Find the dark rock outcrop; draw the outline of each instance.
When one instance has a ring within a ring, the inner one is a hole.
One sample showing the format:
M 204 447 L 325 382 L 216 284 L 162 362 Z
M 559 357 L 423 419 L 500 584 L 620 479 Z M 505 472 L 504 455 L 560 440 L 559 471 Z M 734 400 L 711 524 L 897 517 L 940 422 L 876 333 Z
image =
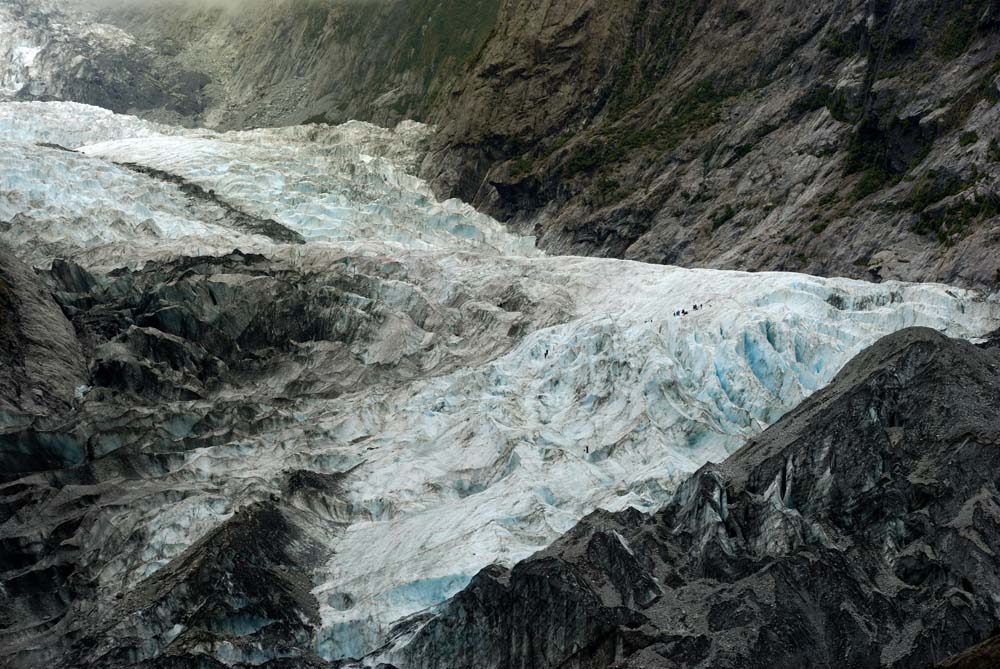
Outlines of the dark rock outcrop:
M 14 71 L 18 98 L 72 100 L 177 123 L 230 129 L 309 122 L 338 122 L 360 118 L 390 125 L 406 118 L 424 118 L 465 69 L 467 60 L 479 50 L 494 26 L 500 0 L 351 0 L 290 0 L 278 3 L 271 0 L 122 2 L 118 0 L 75 0 L 66 4 L 45 0 L 10 0 L 0 11 L 12 20 L 14 44 L 41 47 L 29 67 L 18 64 L 16 55 L 4 64 L 4 42 L 0 40 L 0 78 L 5 68 Z
M 986 638 L 1000 621 L 1000 609 L 992 595 L 1000 586 L 996 555 L 1000 548 L 1000 449 L 996 412 L 1000 404 L 1000 353 L 927 330 L 912 329 L 885 338 L 853 360 L 832 383 L 720 465 L 707 465 L 684 483 L 671 502 L 656 514 L 596 512 L 549 548 L 508 571 L 497 567 L 484 570 L 432 620 L 421 627 L 397 655 L 404 667 L 833 667 L 925 667 Z
M 503 282 L 453 288 L 446 303 L 435 302 L 419 283 L 439 278 L 419 260 L 405 265 L 377 255 L 335 258 L 320 252 L 322 272 L 306 264 L 235 251 L 223 256 L 187 257 L 96 275 L 70 261 L 56 260 L 50 270 L 32 271 L 0 252 L 0 301 L 5 371 L 2 399 L 18 419 L 0 431 L 0 667 L 74 666 L 111 668 L 329 667 L 315 652 L 318 633 L 317 570 L 333 555 L 344 524 L 372 513 L 348 501 L 342 487 L 362 460 L 342 451 L 324 426 L 306 424 L 299 413 L 308 403 L 371 390 L 378 392 L 498 357 L 534 327 L 567 319 L 571 305 L 557 294 L 534 299 Z M 283 431 L 304 429 L 330 447 L 315 457 L 291 456 L 274 475 L 252 470 L 245 478 L 234 471 L 245 457 L 281 457 Z M 178 512 L 167 520 L 158 514 L 168 505 Z M 19 389 L 47 391 L 39 400 Z
M 1000 633 L 995 632 L 990 638 L 968 650 L 946 660 L 935 666 L 944 669 L 991 669 L 1000 665 Z
M 0 367 L 4 371 L 0 375 L 0 440 L 9 428 L 21 427 L 35 417 L 68 410 L 73 405 L 75 389 L 86 381 L 86 362 L 72 327 L 47 290 L 31 269 L 18 260 L 7 248 L 0 246 Z M 17 457 L 4 446 L 0 448 L 4 466 L 14 466 L 8 458 Z

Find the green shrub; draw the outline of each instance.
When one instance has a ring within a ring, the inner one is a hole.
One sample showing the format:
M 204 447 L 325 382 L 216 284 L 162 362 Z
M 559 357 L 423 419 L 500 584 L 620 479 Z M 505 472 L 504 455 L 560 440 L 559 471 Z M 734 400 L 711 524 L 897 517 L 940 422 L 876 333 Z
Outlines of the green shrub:
M 818 204 L 823 207 L 828 207 L 830 206 L 839 200 L 839 194 L 835 191 L 830 191 L 822 195 L 818 200 Z
M 830 35 L 824 38 L 821 42 L 820 47 L 834 56 L 841 59 L 854 55 L 860 49 L 860 41 L 857 35 L 853 34 Z
M 910 209 L 913 213 L 923 213 L 928 206 L 959 193 L 970 185 L 958 176 L 953 174 L 941 176 L 932 170 L 919 180 L 910 193 L 908 197 Z
M 523 155 L 516 159 L 512 167 L 512 174 L 517 176 L 526 175 L 532 170 L 533 165 L 533 161 L 529 155 Z
M 1000 162 L 1000 144 L 995 136 L 990 141 L 988 146 L 987 155 L 988 159 L 993 163 Z
M 727 162 L 727 166 L 737 163 L 743 158 L 753 151 L 754 145 L 752 144 L 742 144 L 734 148 L 732 158 Z
M 963 131 L 959 136 L 959 142 L 960 146 L 965 147 L 972 145 L 978 142 L 979 138 L 978 134 L 974 131 Z
M 828 109 L 834 119 L 843 122 L 847 122 L 851 120 L 852 113 L 843 97 L 837 94 L 833 87 L 823 84 L 810 89 L 793 103 L 791 110 L 794 115 L 798 116 L 824 108 Z
M 855 201 L 860 200 L 883 189 L 888 184 L 894 180 L 893 176 L 889 174 L 886 170 L 878 167 L 873 167 L 864 171 L 860 179 L 853 190 L 852 196 Z
M 828 106 L 832 98 L 833 88 L 828 85 L 820 85 L 809 89 L 809 90 L 793 103 L 792 111 L 797 115 L 811 112 Z
M 954 59 L 966 51 L 974 35 L 977 20 L 975 3 L 961 2 L 957 8 L 949 13 L 950 17 L 948 22 L 941 33 L 934 50 L 941 58 Z
M 608 143 L 604 141 L 591 141 L 578 144 L 572 149 L 569 156 L 563 165 L 563 171 L 566 176 L 572 176 L 585 172 L 590 172 L 601 166 L 616 162 L 625 156 L 625 147 L 620 143 Z
M 911 229 L 918 234 L 935 234 L 940 243 L 950 245 L 954 243 L 954 238 L 962 236 L 967 233 L 974 223 L 1000 214 L 1000 203 L 996 198 L 989 196 L 982 196 L 977 194 L 974 198 L 967 199 L 950 207 L 946 211 L 932 215 L 926 212 L 920 216 L 918 220 Z
M 721 207 L 714 212 L 711 218 L 713 226 L 713 230 L 717 229 L 734 218 L 737 212 L 731 204 L 728 204 L 723 207 Z

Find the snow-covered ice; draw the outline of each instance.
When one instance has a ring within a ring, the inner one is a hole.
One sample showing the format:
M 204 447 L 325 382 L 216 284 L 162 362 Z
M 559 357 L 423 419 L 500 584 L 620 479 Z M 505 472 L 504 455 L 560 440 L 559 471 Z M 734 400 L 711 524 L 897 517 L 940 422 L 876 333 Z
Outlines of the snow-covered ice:
M 6 221 L 5 241 L 20 250 L 28 259 L 40 264 L 53 257 L 71 254 L 75 251 L 117 243 L 124 248 L 134 248 L 145 244 L 158 245 L 167 239 L 183 240 L 190 253 L 214 249 L 213 241 L 224 246 L 243 245 L 253 247 L 265 240 L 252 238 L 212 222 L 221 212 L 212 213 L 209 206 L 195 206 L 176 186 L 79 153 L 0 139 L 0 151 L 5 156 L 0 178 L 0 221 Z
M 427 129 L 411 123 L 390 131 L 360 124 L 220 134 L 164 128 L 79 105 L 0 105 L 0 142 L 11 157 L 0 174 L 0 218 L 3 238 L 38 265 L 66 252 L 95 269 L 190 253 L 221 253 L 243 244 L 293 269 L 323 273 L 352 255 L 398 262 L 404 280 L 432 305 L 452 305 L 456 294 L 475 296 L 496 285 L 510 286 L 525 301 L 546 306 L 515 344 L 484 360 L 470 354 L 468 366 L 330 399 L 302 398 L 279 410 L 272 429 L 253 440 L 225 443 L 188 452 L 163 478 L 188 492 L 145 510 L 145 544 L 140 556 L 109 556 L 103 579 L 134 584 L 160 567 L 246 502 L 278 492 L 283 472 L 294 469 L 343 474 L 342 508 L 304 508 L 335 553 L 314 575 L 323 626 L 315 650 L 327 658 L 360 656 L 383 644 L 393 622 L 435 605 L 461 589 L 478 570 L 493 562 L 513 563 L 539 550 L 593 509 L 654 508 L 664 502 L 681 478 L 709 460 L 720 460 L 823 385 L 854 355 L 883 335 L 911 325 L 927 325 L 961 337 L 979 336 L 1000 326 L 999 306 L 980 294 L 937 285 L 878 284 L 784 273 L 757 274 L 676 268 L 613 260 L 543 256 L 525 239 L 457 201 L 438 202 L 424 182 L 412 175 Z M 175 186 L 114 163 L 134 163 L 182 177 L 255 216 L 274 219 L 308 238 L 306 246 L 282 245 L 220 229 Z M 355 354 L 390 365 L 399 354 L 396 340 L 385 340 Z M 471 350 L 495 350 L 487 328 L 482 338 L 461 344 Z M 58 143 L 80 153 L 35 146 L 36 141 Z

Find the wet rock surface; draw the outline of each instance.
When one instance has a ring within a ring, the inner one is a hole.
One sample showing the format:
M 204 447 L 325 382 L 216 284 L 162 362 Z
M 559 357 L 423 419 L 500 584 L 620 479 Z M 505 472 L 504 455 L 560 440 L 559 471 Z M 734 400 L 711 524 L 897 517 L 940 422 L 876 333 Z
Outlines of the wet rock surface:
M 789 3 L 716 0 L 682 3 L 654 0 L 525 2 L 510 0 L 501 9 L 496 31 L 432 119 L 441 127 L 423 171 L 445 192 L 457 195 L 524 233 L 535 234 L 547 252 L 609 256 L 688 266 L 795 271 L 878 280 L 891 278 L 995 287 L 998 275 L 997 141 L 998 7 L 993 0 L 946 5 L 930 0 Z
M 665 667 L 928 666 L 989 636 L 1000 618 L 995 600 L 1000 519 L 995 473 L 1000 465 L 996 411 L 1000 403 L 1000 359 L 997 352 L 916 328 L 888 336 L 853 360 L 829 385 L 720 465 L 707 465 L 682 485 L 672 501 L 656 514 L 596 512 L 546 550 L 510 569 L 488 568 L 390 656 L 406 667 Z M 977 666 L 968 658 L 943 666 Z
M 0 96 L 26 100 L 72 100 L 123 112 L 138 112 L 158 120 L 227 129 L 303 123 L 339 123 L 356 118 L 391 125 L 405 119 L 424 118 L 492 32 L 500 0 L 446 0 L 442 2 L 364 0 L 344 3 L 337 0 L 257 0 L 193 2 L 186 0 L 137 1 L 99 0 L 7 0 L 0 9 L 0 23 L 6 32 L 0 39 Z
M 1000 637 L 996 629 L 990 638 L 975 646 L 942 662 L 934 667 L 958 669 L 986 669 L 997 666 L 1000 662 Z

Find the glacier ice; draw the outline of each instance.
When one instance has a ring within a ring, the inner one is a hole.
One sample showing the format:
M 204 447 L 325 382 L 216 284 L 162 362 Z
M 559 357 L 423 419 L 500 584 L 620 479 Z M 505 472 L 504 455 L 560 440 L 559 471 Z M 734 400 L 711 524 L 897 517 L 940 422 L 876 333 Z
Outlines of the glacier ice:
M 168 137 L 125 140 L 90 145 L 81 149 L 85 154 L 111 161 L 130 161 L 183 177 L 216 193 L 233 204 L 274 219 L 314 241 L 343 241 L 376 240 L 415 249 L 448 248 L 509 254 L 531 254 L 534 250 L 533 240 L 511 235 L 499 223 L 457 200 L 436 201 L 427 183 L 397 168 L 397 160 L 388 160 L 362 151 L 378 147 L 369 137 L 381 130 L 367 124 L 353 123 L 333 130 L 317 129 L 300 137 L 281 131 L 234 132 L 216 137 Z M 405 141 L 403 128 L 399 140 Z
M 90 251 L 89 258 L 104 257 L 105 263 L 87 262 L 92 266 L 133 265 L 163 252 L 163 241 L 187 239 L 176 246 L 177 254 L 268 248 L 267 241 L 223 230 L 212 224 L 221 214 L 193 206 L 176 185 L 128 169 L 133 163 L 174 175 L 205 189 L 229 205 L 282 224 L 314 242 L 372 242 L 416 249 L 448 248 L 470 252 L 537 255 L 532 239 L 509 234 L 499 223 L 458 200 L 438 201 L 425 181 L 410 175 L 429 130 L 409 121 L 390 131 L 357 121 L 333 128 L 318 126 L 224 133 L 175 129 L 75 103 L 10 103 L 0 105 L 0 139 L 13 159 L 0 178 L 0 218 L 11 222 L 10 240 L 33 252 L 29 259 L 38 265 L 76 249 Z
M 325 505 L 290 499 L 333 551 L 313 575 L 323 625 L 314 649 L 327 658 L 361 656 L 385 643 L 394 624 L 451 596 L 488 563 L 513 563 L 537 551 L 594 509 L 656 508 L 684 476 L 708 461 L 721 459 L 826 383 L 854 355 L 886 333 L 921 324 L 961 337 L 977 337 L 1000 326 L 998 304 L 978 293 L 940 286 L 825 279 L 795 274 L 693 270 L 606 259 L 544 256 L 526 239 L 457 201 L 438 202 L 425 182 L 413 176 L 428 129 L 415 123 L 388 130 L 358 123 L 226 133 L 167 128 L 76 104 L 0 104 L 0 142 L 9 157 L 0 178 L 2 237 L 38 266 L 67 255 L 93 270 L 138 265 L 148 259 L 254 250 L 288 269 L 316 275 L 366 263 L 397 267 L 378 295 L 392 313 L 404 314 L 415 295 L 451 318 L 490 323 L 444 341 L 400 317 L 350 353 L 364 365 L 394 367 L 410 352 L 440 346 L 462 364 L 431 364 L 399 379 L 332 397 L 303 396 L 268 406 L 268 428 L 249 439 L 234 438 L 173 456 L 143 493 L 134 492 L 129 505 L 107 511 L 107 533 L 143 527 L 135 553 L 100 554 L 100 537 L 93 537 L 102 586 L 114 591 L 139 583 L 246 504 L 280 493 L 285 473 L 293 469 L 340 475 L 338 502 Z M 273 219 L 306 237 L 306 245 L 282 244 L 222 227 L 208 204 L 192 204 L 180 188 L 125 165 L 134 164 L 177 176 L 256 216 Z M 497 335 L 516 315 L 532 315 L 509 347 Z M 502 287 L 511 291 L 510 304 L 501 309 L 482 298 Z M 192 425 L 180 420 L 164 428 L 183 435 Z M 77 151 L 37 146 L 42 141 Z
M 0 220 L 6 221 L 5 241 L 27 252 L 26 257 L 39 265 L 56 256 L 69 255 L 76 251 L 118 243 L 130 247 L 159 243 L 166 239 L 186 239 L 191 253 L 212 240 L 229 246 L 242 244 L 252 246 L 260 241 L 213 223 L 222 214 L 189 202 L 176 185 L 161 182 L 110 163 L 53 147 L 43 147 L 0 139 L 0 149 L 6 158 L 0 177 Z
M 70 102 L 11 102 L 0 104 L 0 137 L 7 141 L 29 144 L 53 144 L 69 149 L 77 149 L 84 145 L 119 139 L 176 135 L 186 131 L 173 127 L 141 120 L 135 117 L 115 113 L 98 107 Z

